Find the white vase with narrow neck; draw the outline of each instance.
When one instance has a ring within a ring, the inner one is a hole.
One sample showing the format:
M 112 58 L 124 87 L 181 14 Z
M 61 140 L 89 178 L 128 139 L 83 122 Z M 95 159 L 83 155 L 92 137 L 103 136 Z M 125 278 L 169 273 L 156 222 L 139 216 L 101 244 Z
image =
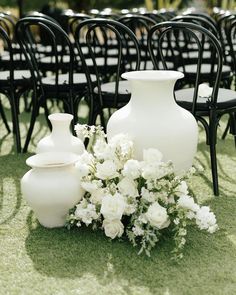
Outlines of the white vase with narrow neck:
M 174 95 L 174 86 L 177 80 L 183 78 L 183 73 L 175 71 L 168 71 L 163 70 L 159 71 L 139 71 L 129 72 L 122 74 L 122 78 L 129 79 L 131 86 L 131 98 L 128 104 L 114 113 L 108 121 L 107 130 L 108 139 L 117 134 L 122 133 L 128 134 L 134 142 L 135 159 L 142 160 L 143 154 L 143 149 L 152 148 L 156 148 L 162 152 L 164 161 L 172 160 L 174 166 L 175 172 L 180 173 L 189 169 L 192 165 L 197 148 L 198 134 L 198 128 L 196 120 L 190 112 L 181 107 L 175 102 Z
M 85 149 L 83 142 L 77 137 L 72 135 L 70 128 L 70 125 L 73 118 L 73 115 L 66 113 L 56 113 L 49 115 L 49 119 L 52 125 L 52 131 L 50 135 L 40 140 L 38 144 L 37 143 L 36 153 L 51 152 L 55 151 L 62 152 L 70 152 L 78 154 L 82 154 Z

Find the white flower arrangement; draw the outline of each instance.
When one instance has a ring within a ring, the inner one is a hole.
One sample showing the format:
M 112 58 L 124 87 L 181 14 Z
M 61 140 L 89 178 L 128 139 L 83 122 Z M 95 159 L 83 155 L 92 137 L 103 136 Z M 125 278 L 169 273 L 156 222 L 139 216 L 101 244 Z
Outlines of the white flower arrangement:
M 175 175 L 172 162 L 163 162 L 161 153 L 156 149 L 150 148 L 143 151 L 143 161 L 133 159 L 134 148 L 133 143 L 126 134 L 120 134 L 107 141 L 101 127 L 76 125 L 76 134 L 90 138 L 96 135 L 96 139 L 91 146 L 91 152 L 84 152 L 77 164 L 81 179 L 81 184 L 85 192 L 81 201 L 69 212 L 66 226 L 70 228 L 75 225 L 79 227 L 83 224 L 90 226 L 94 229 L 103 229 L 106 236 L 112 239 L 127 237 L 132 244 L 140 247 L 139 254 L 144 252 L 149 256 L 152 248 L 156 245 L 160 238 L 169 232 L 173 234 L 175 246 L 172 252 L 173 258 L 178 259 L 183 258 L 183 249 L 186 241 L 187 229 L 187 224 L 195 224 L 199 229 L 203 229 L 211 233 L 215 232 L 218 228 L 214 213 L 210 211 L 209 207 L 198 205 L 189 193 L 186 180 L 197 171 L 193 166 L 185 175 Z

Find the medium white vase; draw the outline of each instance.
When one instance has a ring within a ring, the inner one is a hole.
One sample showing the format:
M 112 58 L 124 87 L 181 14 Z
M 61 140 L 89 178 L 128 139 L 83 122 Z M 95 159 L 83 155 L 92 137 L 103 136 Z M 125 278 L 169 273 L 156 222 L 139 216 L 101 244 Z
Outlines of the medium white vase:
M 191 113 L 178 105 L 175 101 L 173 92 L 176 81 L 184 76 L 181 72 L 160 70 L 162 71 L 135 71 L 122 74 L 122 77 L 129 80 L 131 84 L 131 99 L 127 105 L 113 113 L 108 122 L 107 129 L 108 140 L 113 136 L 119 133 L 125 133 L 129 135 L 134 142 L 135 158 L 142 160 L 143 153 L 143 149 L 150 148 L 158 148 L 162 153 L 165 161 L 171 160 L 174 165 L 175 172 L 180 173 L 188 169 L 192 166 L 194 156 L 197 148 L 198 134 L 198 128 L 196 120 Z
M 54 113 L 48 116 L 48 117 L 52 125 L 52 131 L 50 135 L 45 137 L 38 142 L 36 150 L 36 153 L 50 152 L 54 151 L 73 152 L 71 153 L 82 154 L 85 149 L 83 142 L 77 137 L 72 135 L 70 128 L 70 125 L 73 118 L 73 115 L 66 113 Z
M 66 215 L 68 214 L 68 210 L 77 204 L 83 196 L 83 190 L 81 187 L 79 174 L 75 165 L 78 160 L 78 155 L 72 153 L 62 152 L 44 152 L 46 153 L 37 154 L 28 158 L 26 162 L 32 169 L 25 174 L 21 180 L 21 190 L 24 197 L 29 205 L 33 210 L 37 218 L 42 225 L 49 228 L 60 227 L 64 226 L 66 221 Z

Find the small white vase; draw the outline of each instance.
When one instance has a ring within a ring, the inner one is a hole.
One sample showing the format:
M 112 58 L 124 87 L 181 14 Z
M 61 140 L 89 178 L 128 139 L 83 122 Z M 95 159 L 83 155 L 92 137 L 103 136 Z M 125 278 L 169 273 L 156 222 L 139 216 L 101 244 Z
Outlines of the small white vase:
M 171 160 L 173 162 L 176 174 L 188 169 L 192 166 L 193 159 L 197 149 L 198 133 L 198 128 L 196 120 L 191 113 L 178 105 L 175 101 L 173 92 L 175 83 L 177 79 L 183 78 L 183 74 L 176 71 L 164 71 L 138 71 L 123 73 L 122 77 L 129 80 L 131 84 L 131 99 L 127 105 L 113 113 L 108 122 L 107 129 L 108 140 L 113 136 L 119 133 L 125 133 L 129 135 L 134 142 L 135 158 L 142 160 L 143 153 L 143 149 L 150 148 L 158 148 L 162 153 L 165 161 Z
M 33 210 L 37 218 L 42 225 L 49 228 L 60 227 L 65 226 L 67 211 L 80 201 L 83 195 L 83 190 L 80 184 L 80 178 L 75 164 L 77 161 L 79 156 L 73 153 L 59 152 L 47 153 L 43 153 L 32 156 L 27 159 L 26 162 L 28 166 L 33 168 L 25 174 L 21 180 L 21 190 L 24 197 L 29 205 Z
M 38 142 L 36 150 L 36 153 L 50 152 L 54 151 L 73 152 L 71 153 L 82 154 L 85 149 L 83 142 L 77 137 L 72 135 L 70 128 L 70 124 L 73 118 L 73 115 L 66 113 L 54 113 L 48 116 L 48 117 L 52 125 L 52 131 L 50 135 L 45 137 Z

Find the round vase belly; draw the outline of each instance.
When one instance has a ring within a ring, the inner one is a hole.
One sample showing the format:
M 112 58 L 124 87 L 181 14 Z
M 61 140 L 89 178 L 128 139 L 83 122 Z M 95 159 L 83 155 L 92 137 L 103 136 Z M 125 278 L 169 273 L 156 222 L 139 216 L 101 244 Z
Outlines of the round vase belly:
M 51 153 L 49 152 L 35 155 L 27 159 L 26 163 L 33 168 L 25 174 L 21 180 L 21 190 L 24 197 L 29 205 L 33 210 L 40 223 L 44 226 L 50 228 L 65 226 L 66 217 L 68 210 L 77 204 L 82 197 L 83 191 L 80 185 L 80 180 L 75 164 L 78 159 L 78 155 L 71 153 L 59 152 Z
M 173 93 L 175 83 L 177 79 L 183 78 L 183 74 L 176 71 L 137 71 L 125 73 L 121 76 L 131 82 L 131 98 L 128 104 L 114 113 L 110 118 L 108 122 L 107 129 L 108 140 L 113 136 L 119 133 L 125 133 L 129 135 L 134 142 L 135 158 L 141 160 L 143 155 L 143 149 L 152 148 L 158 148 L 162 153 L 165 161 L 171 160 L 174 164 L 175 172 L 179 173 L 190 168 L 197 148 L 198 134 L 198 128 L 196 120 L 191 113 L 178 105 L 175 101 Z
M 73 118 L 73 115 L 66 113 L 55 113 L 48 116 L 49 119 L 52 125 L 52 131 L 50 135 L 45 137 L 38 142 L 36 150 L 36 153 L 50 152 L 55 151 L 70 152 L 78 154 L 82 154 L 85 149 L 83 142 L 77 137 L 72 135 L 70 128 L 70 124 Z

